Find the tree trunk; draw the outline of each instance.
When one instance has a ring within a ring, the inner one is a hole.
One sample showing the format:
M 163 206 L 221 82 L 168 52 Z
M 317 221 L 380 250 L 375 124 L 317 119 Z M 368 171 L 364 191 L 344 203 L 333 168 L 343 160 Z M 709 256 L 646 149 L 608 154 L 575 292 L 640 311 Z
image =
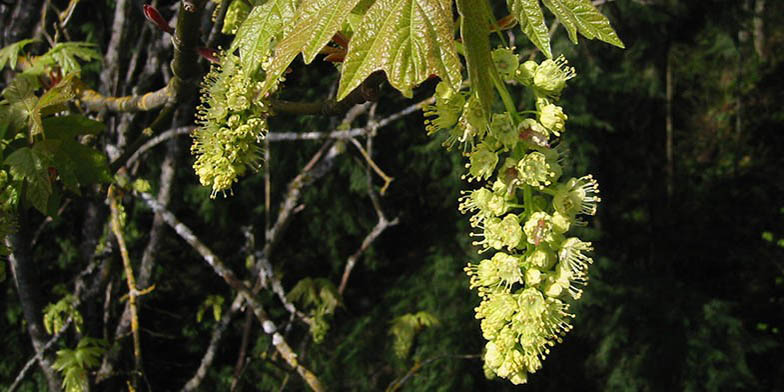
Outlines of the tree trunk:
M 10 237 L 13 252 L 10 258 L 10 265 L 23 313 L 34 350 L 39 356 L 38 362 L 44 373 L 50 391 L 60 391 L 60 379 L 57 373 L 53 370 L 51 361 L 42 351 L 46 342 L 42 321 L 43 315 L 40 294 L 40 287 L 37 272 L 32 259 L 32 252 L 30 246 L 30 234 L 28 224 L 29 220 L 24 212 L 20 214 L 18 232 Z

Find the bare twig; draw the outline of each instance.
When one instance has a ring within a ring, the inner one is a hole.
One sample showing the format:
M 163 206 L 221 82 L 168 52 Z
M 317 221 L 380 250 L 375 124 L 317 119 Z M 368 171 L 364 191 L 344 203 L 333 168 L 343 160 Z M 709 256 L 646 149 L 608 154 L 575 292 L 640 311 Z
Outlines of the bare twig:
M 151 194 L 141 193 L 140 195 L 146 204 L 163 217 L 164 221 L 177 232 L 177 234 L 196 250 L 213 270 L 218 275 L 230 286 L 241 294 L 252 309 L 257 319 L 261 324 L 265 333 L 272 336 L 272 342 L 278 352 L 291 367 L 295 369 L 298 373 L 313 390 L 318 391 L 324 390 L 316 375 L 299 363 L 296 355 L 279 332 L 274 322 L 270 320 L 261 304 L 255 297 L 248 286 L 237 278 L 235 274 L 210 249 L 195 236 L 191 230 L 153 198 Z
M 380 84 L 385 78 L 383 73 L 377 71 L 369 76 L 361 85 L 351 92 L 342 101 L 337 101 L 334 99 L 318 102 L 293 102 L 278 100 L 270 100 L 270 106 L 273 112 L 281 114 L 312 115 L 321 115 L 330 116 L 342 114 L 350 110 L 353 106 L 367 102 L 372 102 L 378 100 L 378 90 Z
M 112 185 L 109 189 L 108 199 L 110 199 L 111 219 L 112 230 L 119 246 L 125 272 L 127 285 L 129 290 L 129 305 L 131 321 L 131 330 L 133 337 L 133 347 L 135 371 L 132 375 L 132 384 L 136 390 L 139 385 L 139 377 L 143 374 L 141 350 L 139 332 L 139 325 L 136 299 L 139 294 L 135 280 L 135 276 L 131 266 L 130 257 L 125 242 L 120 220 L 121 213 L 118 200 L 120 196 Z
M 69 327 L 73 320 L 69 317 L 58 331 L 43 345 L 42 349 L 26 362 L 11 385 L 6 392 L 13 392 L 24 378 L 26 374 L 35 362 L 41 359 L 43 354 L 55 344 Z M 93 272 L 98 264 L 99 263 L 95 260 L 76 276 L 74 295 L 75 300 L 74 305 L 76 307 L 83 301 L 82 294 L 82 289 L 84 285 L 82 281 L 84 277 L 85 277 Z M 85 298 L 91 296 L 92 292 L 85 292 Z
M 136 150 L 133 153 L 128 159 L 125 165 L 127 167 L 131 167 L 141 156 L 143 154 L 157 145 L 177 136 L 188 135 L 196 128 L 192 126 L 184 126 L 171 129 L 161 133 L 149 139 Z
M 228 311 L 223 316 L 212 332 L 210 343 L 203 357 L 199 367 L 193 376 L 185 385 L 182 389 L 183 392 L 188 392 L 198 390 L 212 363 L 219 344 L 223 334 L 228 327 L 233 316 L 242 306 L 244 299 L 242 295 L 238 293 L 235 297 Z
M 393 392 L 397 390 L 417 372 L 423 367 L 436 361 L 443 359 L 477 359 L 481 358 L 481 354 L 470 354 L 466 355 L 444 355 L 431 358 L 421 362 L 417 361 L 403 377 L 393 380 L 387 388 L 386 392 Z

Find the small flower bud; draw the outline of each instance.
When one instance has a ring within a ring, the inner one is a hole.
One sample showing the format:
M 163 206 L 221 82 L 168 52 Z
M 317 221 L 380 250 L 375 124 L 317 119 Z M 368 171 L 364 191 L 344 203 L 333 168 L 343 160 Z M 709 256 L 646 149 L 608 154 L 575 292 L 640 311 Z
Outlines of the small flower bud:
M 145 4 L 143 7 L 143 12 L 147 20 L 153 23 L 158 29 L 162 31 L 174 35 L 174 30 L 162 16 L 156 8 L 150 5 Z

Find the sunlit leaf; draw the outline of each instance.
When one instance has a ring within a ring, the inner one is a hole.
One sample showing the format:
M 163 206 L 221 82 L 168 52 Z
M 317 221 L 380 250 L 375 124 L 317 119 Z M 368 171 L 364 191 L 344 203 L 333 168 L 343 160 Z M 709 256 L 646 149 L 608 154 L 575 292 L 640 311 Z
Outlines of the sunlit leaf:
M 265 83 L 261 92 L 262 96 L 271 89 L 289 65 L 298 54 L 302 52 L 304 63 L 310 63 L 318 53 L 329 41 L 338 30 L 359 0 L 305 0 L 298 9 L 294 19 L 296 23 L 292 30 L 275 48 L 275 54 L 271 63 L 268 68 Z
M 543 2 L 548 9 L 553 12 L 566 29 L 572 42 L 577 43 L 576 31 L 589 39 L 597 38 L 600 40 L 622 48 L 626 47 L 625 46 L 609 23 L 608 19 L 597 10 L 590 0 L 543 0 Z
M 272 38 L 279 38 L 283 33 L 285 28 L 294 16 L 296 0 L 271 0 L 262 5 L 253 8 L 247 18 L 240 26 L 229 51 L 239 50 L 240 62 L 244 70 L 256 70 L 269 54 Z
M 510 12 L 519 22 L 522 30 L 536 47 L 540 49 L 548 59 L 552 57 L 550 46 L 550 38 L 549 31 L 545 23 L 543 14 L 539 4 L 539 0 L 507 0 L 508 7 Z
M 7 65 L 12 69 L 16 68 L 17 61 L 19 56 L 23 50 L 25 46 L 31 43 L 37 41 L 34 39 L 26 39 L 13 43 L 1 49 L 0 50 L 0 71 Z
M 412 88 L 433 75 L 439 76 L 450 84 L 455 90 L 459 89 L 461 81 L 460 66 L 453 38 L 454 31 L 451 7 L 445 8 L 441 0 L 378 0 L 367 12 L 349 45 L 348 53 L 342 69 L 342 75 L 337 98 L 342 99 L 374 71 L 381 70 L 385 71 L 390 84 L 409 98 L 412 94 Z

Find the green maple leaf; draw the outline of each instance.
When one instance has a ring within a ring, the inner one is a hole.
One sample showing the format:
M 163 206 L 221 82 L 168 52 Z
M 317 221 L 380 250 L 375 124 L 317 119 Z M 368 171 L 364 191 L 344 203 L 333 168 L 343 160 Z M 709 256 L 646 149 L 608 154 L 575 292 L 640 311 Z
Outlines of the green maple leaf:
M 366 13 L 350 42 L 348 53 L 344 63 L 337 99 L 341 100 L 350 92 L 361 84 L 364 79 L 373 72 L 379 70 L 385 71 L 390 84 L 409 98 L 412 94 L 412 88 L 425 80 L 431 75 L 439 76 L 450 84 L 455 90 L 459 89 L 461 81 L 460 66 L 453 37 L 454 31 L 451 6 L 446 6 L 443 0 L 378 0 Z
M 15 151 L 6 158 L 3 163 L 9 166 L 12 176 L 18 180 L 26 180 L 28 185 L 26 193 L 27 199 L 33 207 L 46 214 L 48 201 L 53 190 L 48 176 L 49 158 L 44 152 L 32 149 L 28 147 L 24 147 Z
M 29 114 L 30 122 L 30 130 L 32 136 L 43 132 L 42 113 L 45 109 L 51 109 L 56 112 L 61 105 L 69 101 L 75 97 L 74 80 L 77 73 L 72 73 L 67 75 L 55 86 L 50 89 L 38 99 L 33 109 Z
M 598 11 L 593 5 L 590 0 L 542 0 L 545 5 L 559 20 L 564 26 L 567 31 L 571 41 L 577 45 L 577 32 L 589 39 L 597 38 L 600 40 L 622 48 L 626 48 L 611 26 L 607 18 Z
M 12 70 L 16 67 L 18 57 L 26 45 L 36 41 L 35 39 L 24 39 L 0 49 L 0 71 L 8 64 Z
M 359 0 L 305 0 L 299 7 L 293 20 L 298 21 L 287 36 L 276 46 L 274 58 L 268 68 L 265 82 L 260 94 L 263 95 L 271 89 L 295 57 L 301 52 L 305 63 L 309 64 L 340 28 Z
M 90 43 L 82 42 L 65 42 L 63 43 L 58 43 L 43 56 L 47 63 L 53 62 L 60 66 L 63 74 L 67 74 L 80 71 L 81 67 L 78 60 L 86 61 L 99 60 L 103 57 L 95 49 L 95 45 Z
M 63 116 L 49 117 L 42 119 L 42 124 L 48 138 L 67 139 L 72 139 L 78 135 L 96 135 L 102 132 L 105 128 L 104 123 L 90 119 L 81 115 L 65 115 Z
M 239 50 L 240 63 L 243 69 L 253 73 L 265 59 L 269 53 L 273 38 L 279 38 L 284 32 L 284 28 L 289 25 L 294 15 L 296 0 L 273 0 L 253 8 L 248 16 L 240 26 L 228 52 Z
M 463 43 L 472 93 L 476 95 L 486 113 L 489 113 L 495 96 L 494 83 L 501 83 L 499 76 L 491 56 L 489 37 L 489 23 L 492 18 L 485 0 L 457 0 L 457 6 L 462 19 L 460 30 Z
M 508 9 L 518 21 L 522 30 L 534 45 L 540 49 L 548 58 L 552 58 L 550 46 L 550 38 L 549 31 L 545 23 L 543 14 L 539 4 L 539 0 L 507 0 Z

